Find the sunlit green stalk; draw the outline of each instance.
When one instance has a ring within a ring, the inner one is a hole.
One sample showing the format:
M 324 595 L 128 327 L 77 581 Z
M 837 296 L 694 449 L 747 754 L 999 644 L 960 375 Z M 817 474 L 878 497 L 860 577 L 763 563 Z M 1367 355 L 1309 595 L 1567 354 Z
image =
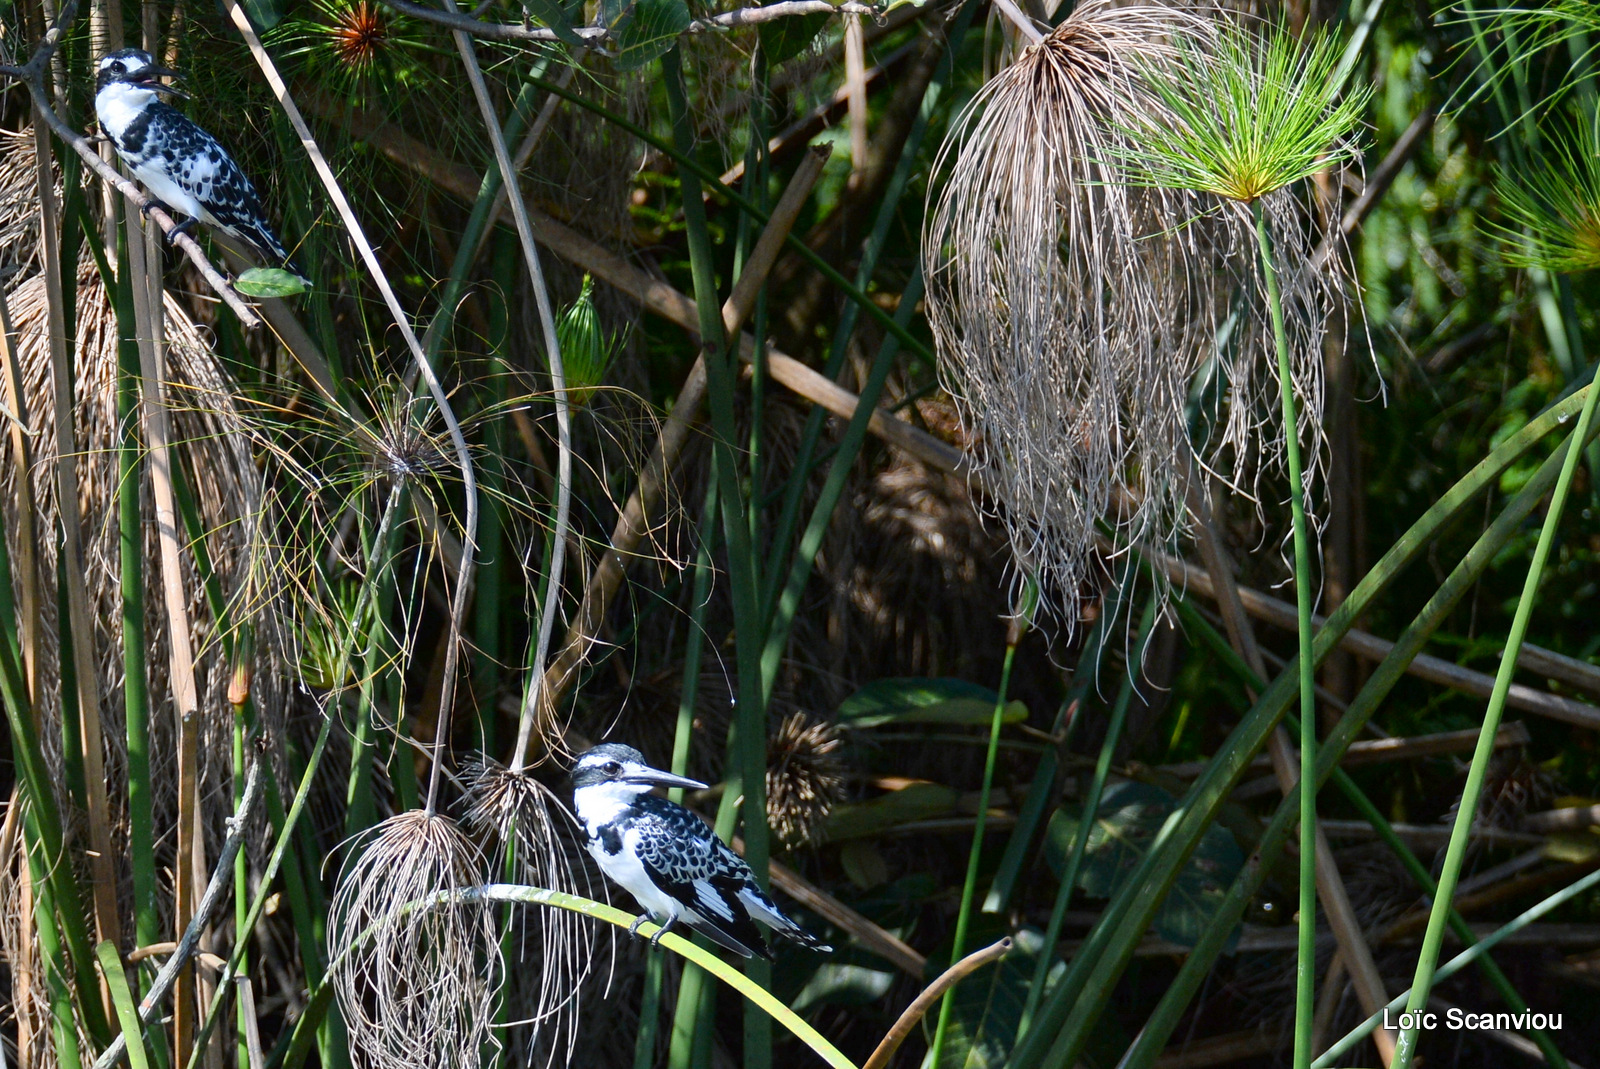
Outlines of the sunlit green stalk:
M 1477 960 L 1502 941 L 1600 884 L 1599 869 L 1547 898 L 1482 939 L 1479 943 L 1466 949 L 1437 970 L 1436 979 L 1445 979 Z M 1409 990 L 1397 996 L 1382 1011 L 1373 1015 L 1335 1043 L 1312 1063 L 1311 1069 L 1328 1069 L 1345 1053 L 1374 1029 L 1382 1020 L 1383 1014 L 1397 1012 L 1415 993 Z
M 1021 620 L 1014 620 L 1010 626 L 999 688 L 991 720 L 989 739 L 973 834 L 949 961 L 954 964 L 964 956 L 981 855 L 1001 729 L 1017 647 L 1024 632 Z M 935 1066 L 939 1064 L 952 1016 L 956 986 L 952 985 L 943 995 L 933 1041 L 928 1058 L 929 1065 Z M 1047 958 L 1050 952 L 1048 945 L 1043 952 Z
M 1574 476 L 1590 432 L 1600 391 L 1591 386 L 1568 447 L 1527 573 L 1464 786 L 1415 971 L 1408 1011 L 1419 1010 L 1427 1005 L 1449 910 L 1464 861 L 1471 828 L 1478 814 L 1478 805 L 1519 653 L 1538 594 L 1545 566 L 1559 527 Z M 1401 1031 L 1392 1069 L 1409 1069 L 1416 1054 L 1419 1030 L 1414 1026 Z
M 1294 397 L 1292 369 L 1272 248 L 1263 206 L 1259 200 L 1251 204 L 1277 354 L 1286 465 L 1290 488 L 1295 566 L 1301 730 L 1299 901 L 1294 1058 L 1296 1069 L 1309 1065 L 1315 1004 L 1315 947 L 1316 913 L 1315 863 L 1316 794 L 1313 773 L 1315 766 L 1315 670 L 1312 652 L 1312 571 L 1309 532 L 1305 509 L 1297 409 Z

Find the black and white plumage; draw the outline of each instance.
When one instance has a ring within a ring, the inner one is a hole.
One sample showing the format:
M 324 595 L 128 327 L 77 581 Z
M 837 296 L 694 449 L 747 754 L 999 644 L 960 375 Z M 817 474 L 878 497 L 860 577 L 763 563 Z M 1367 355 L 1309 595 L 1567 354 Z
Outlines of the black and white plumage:
M 245 243 L 266 261 L 294 269 L 288 253 L 266 219 L 258 193 L 246 175 L 216 138 L 161 98 L 160 93 L 182 94 L 159 80 L 177 73 L 157 65 L 149 53 L 131 47 L 103 55 L 97 66 L 95 108 L 100 127 L 134 175 L 156 199 L 178 213 L 203 222 Z
M 706 823 L 684 807 L 650 793 L 656 785 L 700 789 L 706 785 L 651 768 L 635 748 L 608 742 L 581 754 L 572 772 L 576 812 L 587 833 L 589 851 L 606 875 L 631 893 L 665 932 L 679 922 L 743 957 L 773 957 L 756 925 L 758 921 L 801 946 L 824 952 L 831 950 L 786 916 L 758 884 L 748 864 L 721 841 Z

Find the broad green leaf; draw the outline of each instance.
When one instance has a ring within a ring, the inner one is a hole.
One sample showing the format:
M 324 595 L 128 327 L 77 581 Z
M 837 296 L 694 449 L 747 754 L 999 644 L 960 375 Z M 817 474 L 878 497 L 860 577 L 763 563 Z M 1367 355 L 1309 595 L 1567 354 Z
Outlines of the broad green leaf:
M 918 782 L 865 803 L 835 806 L 822 828 L 824 841 L 836 842 L 877 835 L 896 826 L 920 820 L 951 815 L 955 812 L 961 793 L 953 788 L 932 783 Z
M 1003 919 L 993 914 L 974 917 L 965 949 L 968 954 L 1011 934 L 1015 943 L 1006 956 L 966 977 L 955 990 L 946 1041 L 937 1069 L 1000 1069 L 1016 1039 L 1018 1026 L 1043 945 L 1043 932 L 1029 928 L 1011 933 Z M 923 1024 L 930 1033 L 938 1014 L 933 1012 Z M 931 971 L 943 968 L 951 948 L 945 946 L 940 964 Z
M 282 298 L 296 295 L 307 291 L 308 287 L 304 279 L 290 271 L 277 268 L 252 268 L 241 273 L 234 281 L 234 288 L 243 295 L 260 298 Z
M 797 1013 L 803 1014 L 813 1007 L 826 1004 L 853 1007 L 865 1006 L 882 998 L 893 984 L 897 973 L 891 969 L 877 969 L 861 965 L 833 962 L 827 962 L 819 966 L 796 997 L 791 1001 L 791 1008 Z
M 866 685 L 839 706 L 839 720 L 857 728 L 869 728 L 891 723 L 922 723 L 989 726 L 998 696 L 994 691 L 963 680 L 947 678 L 902 677 L 878 680 Z M 1025 704 L 1015 700 L 1008 703 L 1001 716 L 1004 723 L 1015 723 L 1026 719 L 1028 712 Z
M 259 32 L 264 33 L 274 28 L 284 17 L 286 5 L 285 0 L 242 0 L 242 6 L 252 25 Z
M 1124 880 L 1138 865 L 1148 847 L 1177 803 L 1171 794 L 1153 785 L 1125 780 L 1108 787 L 1091 828 L 1076 886 L 1096 898 L 1114 898 Z M 1244 864 L 1243 853 L 1227 830 L 1214 826 L 1208 829 L 1156 916 L 1152 929 L 1164 939 L 1185 946 L 1193 946 L 1208 926 L 1228 888 Z M 1080 815 L 1063 807 L 1053 815 L 1044 845 L 1046 860 L 1060 876 L 1076 836 Z M 1230 950 L 1238 938 L 1236 932 L 1230 939 Z
M 807 48 L 827 24 L 830 15 L 826 12 L 818 12 L 811 14 L 774 20 L 759 25 L 759 41 L 767 63 L 774 67 L 796 56 Z
M 615 64 L 618 69 L 626 71 L 640 68 L 660 57 L 673 46 L 678 36 L 689 28 L 692 17 L 684 0 L 637 0 L 623 16 L 615 36 L 616 47 Z

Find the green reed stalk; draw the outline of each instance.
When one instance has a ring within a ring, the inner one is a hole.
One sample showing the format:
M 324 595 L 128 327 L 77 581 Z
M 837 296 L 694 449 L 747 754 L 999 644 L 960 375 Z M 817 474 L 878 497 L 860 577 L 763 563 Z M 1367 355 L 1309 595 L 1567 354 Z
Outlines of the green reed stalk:
M 1564 452 L 1556 451 L 1480 537 L 1397 640 L 1389 655 L 1379 664 L 1325 740 L 1318 755 L 1316 784 L 1326 777 L 1426 643 L 1554 483 Z M 1207 930 L 1185 961 L 1124 1061 L 1124 1069 L 1149 1069 L 1227 942 L 1227 938 L 1275 865 L 1298 815 L 1298 799 L 1292 795 L 1284 799 L 1257 843 L 1256 862 L 1242 870 L 1218 907 Z M 1258 709 L 1273 695 L 1283 709 L 1291 697 L 1292 663 L 1264 690 L 1253 709 Z M 1330 623 L 1317 636 L 1320 651 Z
M 1047 926 L 1043 947 L 1018 1025 L 1018 1035 L 1024 1033 L 1035 1014 L 1045 990 L 1066 914 L 1085 854 L 1088 840 L 1098 813 L 1114 755 L 1121 738 L 1134 690 L 1134 677 L 1142 665 L 1156 618 L 1155 605 L 1153 601 L 1142 617 L 1134 656 L 1130 656 L 1114 703 L 1089 787 L 1082 800 L 1079 823 L 1073 845 L 1064 865 L 1057 894 Z M 1093 637 L 1095 660 L 1092 668 L 1084 671 L 1081 692 L 1086 695 L 1092 679 L 1098 675 L 1099 644 L 1104 639 Z M 1115 614 L 1104 614 L 1099 623 Z M 1074 680 L 1074 689 L 1078 691 L 1078 680 Z M 1098 633 L 1103 636 L 1109 625 Z
M 119 1025 L 127 1040 L 126 1048 L 130 1069 L 151 1069 L 144 1042 L 141 1024 L 116 945 L 106 940 L 96 947 L 98 961 L 108 986 Z
M 771 216 L 741 194 L 722 183 L 718 174 L 672 142 L 660 138 L 617 113 L 556 83 L 531 74 L 526 80 L 595 114 L 661 152 L 683 169 L 682 179 L 700 184 L 765 226 Z M 803 237 L 791 233 L 784 238 L 789 248 L 842 292 L 844 296 L 891 333 L 897 335 L 906 348 L 931 365 L 935 358 L 925 344 L 906 329 L 898 326 L 890 315 L 878 306 L 862 288 L 853 284 L 804 242 Z
M 1362 815 L 1427 897 L 1433 898 L 1438 885 L 1410 848 L 1397 834 L 1390 823 L 1353 778 L 1340 767 L 1334 766 L 1331 771 L 1332 782 Z M 1199 637 L 1243 684 L 1259 693 L 1267 683 L 1251 669 L 1219 632 L 1183 598 L 1175 603 L 1188 634 Z M 1480 971 L 1513 1013 L 1525 1012 L 1528 1006 L 1493 959 L 1486 955 L 1477 960 Z M 1557 1069 L 1568 1069 L 1568 1063 L 1544 1029 L 1530 1029 L 1529 1033 L 1549 1064 Z M 1448 917 L 1452 931 L 1465 946 L 1473 946 L 1478 940 L 1463 917 L 1452 908 Z M 1299 731 L 1298 718 L 1285 713 L 1285 723 L 1290 731 Z
M 1119 595 L 1127 584 L 1119 581 L 1112 584 L 1099 615 L 1086 635 L 1070 684 L 1063 697 L 1053 730 L 1060 743 L 1043 747 L 1033 778 L 982 908 L 985 913 L 1004 913 L 1009 907 L 1011 897 L 1026 865 L 1032 860 L 1035 836 L 1056 798 L 1055 785 L 1061 755 L 1082 719 L 1083 705 L 1091 689 L 1098 684 L 1105 638 L 1114 626 L 1120 613 Z M 1018 1035 L 1025 1031 L 1028 1014 L 1024 1014 Z M 1030 990 L 1030 997 L 1043 993 L 1041 985 Z
M 294 797 L 242 926 L 246 938 L 237 943 L 221 975 L 201 1026 L 197 1031 L 186 1069 L 197 1069 L 222 1007 L 230 995 L 229 989 L 248 946 L 248 937 L 252 935 L 262 916 L 274 882 L 292 843 L 327 746 L 335 716 L 331 710 L 324 717 Z M 405 481 L 397 480 L 389 493 L 373 543 L 377 547 L 388 544 L 390 530 L 396 523 L 405 492 Z M 374 561 L 368 568 L 360 587 L 353 615 L 359 621 L 366 613 L 385 571 Z M 340 653 L 333 676 L 335 689 L 340 687 L 348 675 L 357 629 L 353 627 L 341 643 Z
M 1569 442 L 1576 444 L 1567 450 L 1514 615 L 1457 812 L 1417 964 L 1407 1011 L 1425 1008 L 1430 993 L 1448 914 L 1465 856 L 1471 827 L 1478 814 L 1478 805 L 1517 660 L 1537 597 L 1548 557 L 1558 531 L 1576 469 L 1590 435 L 1600 391 L 1591 386 Z M 1401 1032 L 1392 1069 L 1409 1069 L 1417 1052 L 1418 1030 L 1414 1025 Z
M 698 686 L 705 641 L 705 622 L 710 596 L 718 515 L 717 478 L 714 470 L 708 483 L 698 530 L 702 541 L 695 563 L 692 596 L 670 770 L 677 775 L 686 775 L 693 733 L 694 714 L 698 698 Z M 648 960 L 639 1014 L 639 1026 L 635 1047 L 634 1069 L 653 1069 L 659 1029 L 659 1007 L 664 968 L 661 958 L 653 955 Z M 682 803 L 682 788 L 671 788 L 668 793 L 671 800 Z M 698 1013 L 699 991 L 697 987 L 690 1005 Z M 679 1016 L 685 1012 L 684 995 L 680 986 Z M 685 977 L 697 967 L 685 964 Z M 711 463 L 715 466 L 718 459 L 713 455 Z
M 1316 912 L 1315 864 L 1316 794 L 1312 776 L 1315 766 L 1315 672 L 1312 653 L 1312 571 L 1309 532 L 1304 506 L 1304 491 L 1297 415 L 1289 350 L 1272 247 L 1262 203 L 1258 200 L 1251 205 L 1274 334 L 1284 426 L 1285 453 L 1291 497 L 1296 589 L 1301 731 L 1299 908 L 1296 986 L 1294 1065 L 1299 1069 L 1309 1065 L 1315 1000 L 1315 946 Z
M 805 589 L 835 511 L 867 435 L 871 418 L 878 412 L 877 404 L 900 349 L 898 338 L 892 334 L 883 340 L 851 417 L 836 448 L 830 469 L 800 538 L 783 585 L 767 621 L 766 643 L 761 656 L 761 674 L 764 697 L 769 700 Z M 895 317 L 897 322 L 908 323 L 924 290 L 920 260 L 902 295 Z M 786 547 L 795 516 L 786 504 L 774 542 Z M 790 479 L 790 492 L 809 483 L 805 466 L 797 464 Z M 813 414 L 822 413 L 821 407 L 814 407 Z M 772 575 L 782 574 L 775 566 Z M 782 560 L 774 554 L 770 559 Z
M 1017 648 L 1026 629 L 1026 622 L 1020 614 L 1009 623 L 1006 650 L 998 692 L 992 716 L 983 776 L 973 834 L 949 961 L 953 964 L 964 956 L 981 855 L 1002 723 Z M 938 1066 L 947 1037 L 957 984 L 944 991 L 928 1061 L 931 1066 Z M 1043 952 L 1049 956 L 1048 945 Z
M 681 177 L 683 205 L 713 426 L 714 448 L 719 457 L 717 474 L 734 616 L 738 682 L 738 706 L 730 731 L 738 759 L 730 763 L 729 795 L 743 794 L 745 858 L 761 883 L 765 886 L 769 851 L 765 789 L 766 753 L 766 706 L 760 673 L 759 574 L 753 551 L 734 446 L 738 439 L 734 407 L 734 357 L 725 340 L 714 274 L 713 253 L 699 179 L 694 170 L 686 168 Z M 675 47 L 662 57 L 664 80 L 678 153 L 686 160 L 693 158 L 693 136 L 680 50 Z M 771 1063 L 770 1017 L 750 1010 L 745 1017 L 744 1064 L 750 1069 L 766 1069 Z M 770 983 L 770 962 L 753 958 L 746 966 L 748 976 L 764 986 Z
M 1292 662 L 1261 695 L 1214 756 L 1118 895 L 1109 903 L 1066 972 L 1048 996 L 1034 1027 L 1020 1039 L 1010 1062 L 1011 1069 L 1031 1069 L 1042 1064 L 1069 1065 L 1077 1057 L 1164 895 L 1250 760 L 1267 741 L 1278 720 L 1298 691 L 1298 666 Z M 1435 536 L 1483 491 L 1494 485 L 1503 471 L 1581 408 L 1587 395 L 1582 390 L 1556 403 L 1506 440 L 1430 506 L 1363 577 L 1315 636 L 1314 661 L 1320 662 L 1407 566 L 1420 556 Z

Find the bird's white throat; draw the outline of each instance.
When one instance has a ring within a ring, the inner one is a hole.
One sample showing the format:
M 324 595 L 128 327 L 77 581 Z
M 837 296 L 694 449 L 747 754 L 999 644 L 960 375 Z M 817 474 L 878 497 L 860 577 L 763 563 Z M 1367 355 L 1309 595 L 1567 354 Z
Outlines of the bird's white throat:
M 102 131 L 119 142 L 127 128 L 157 97 L 157 93 L 151 89 L 126 83 L 110 83 L 96 93 L 95 109 Z
M 609 824 L 635 803 L 639 796 L 649 792 L 651 788 L 647 785 L 615 782 L 605 782 L 579 788 L 574 793 L 574 804 L 579 818 L 591 835 L 599 828 Z

